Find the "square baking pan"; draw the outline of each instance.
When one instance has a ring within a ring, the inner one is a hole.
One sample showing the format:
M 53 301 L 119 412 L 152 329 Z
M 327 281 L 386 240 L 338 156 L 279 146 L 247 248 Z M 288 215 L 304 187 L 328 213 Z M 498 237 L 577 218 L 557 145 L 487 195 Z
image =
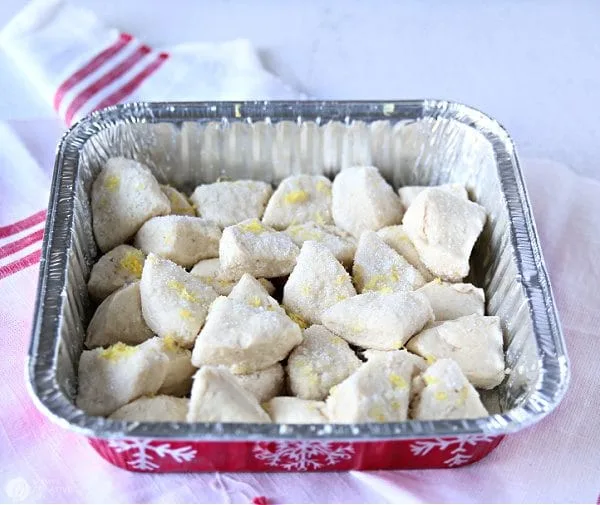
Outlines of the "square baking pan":
M 455 467 L 475 462 L 490 452 L 506 435 L 533 425 L 555 408 L 565 393 L 569 378 L 569 367 L 563 338 L 526 191 L 513 142 L 499 122 L 468 106 L 441 100 L 340 102 L 255 102 L 133 103 L 108 108 L 88 115 L 65 134 L 58 147 L 44 239 L 33 331 L 27 366 L 30 391 L 38 407 L 53 421 L 88 438 L 92 446 L 109 462 L 132 471 L 287 471 Z M 77 367 L 92 309 L 86 285 L 92 266 L 99 254 L 93 238 L 89 196 L 91 184 L 107 159 L 113 156 L 125 156 L 146 163 L 160 181 L 190 192 L 200 183 L 224 178 L 251 178 L 276 183 L 288 175 L 299 173 L 324 174 L 332 178 L 342 168 L 354 165 L 375 165 L 395 188 L 405 185 L 434 185 L 449 182 L 465 184 L 471 197 L 486 208 L 489 218 L 472 254 L 469 280 L 485 290 L 487 314 L 501 317 L 508 374 L 502 385 L 481 395 L 491 415 L 481 419 L 384 423 L 303 425 L 223 423 L 154 423 L 117 421 L 88 415 L 73 405 L 77 387 Z

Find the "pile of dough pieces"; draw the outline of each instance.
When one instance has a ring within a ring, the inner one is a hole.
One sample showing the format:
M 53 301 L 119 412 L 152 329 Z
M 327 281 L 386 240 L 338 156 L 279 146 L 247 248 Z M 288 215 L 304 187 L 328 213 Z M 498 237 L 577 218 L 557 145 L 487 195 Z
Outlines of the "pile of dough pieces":
M 91 197 L 94 235 L 102 255 L 93 267 L 88 286 L 91 299 L 99 305 L 87 329 L 85 347 L 80 360 L 77 405 L 88 414 L 122 420 L 167 422 L 348 423 L 477 418 L 488 415 L 476 389 L 491 389 L 503 382 L 505 367 L 500 319 L 484 315 L 484 290 L 462 281 L 468 274 L 471 251 L 486 221 L 486 210 L 470 200 L 464 187 L 454 184 L 432 187 L 403 187 L 396 193 L 373 166 L 345 168 L 332 181 L 320 175 L 295 175 L 285 178 L 275 190 L 265 182 L 248 180 L 226 181 L 199 185 L 189 198 L 175 189 L 160 185 L 146 166 L 127 158 L 110 158 L 94 182 Z

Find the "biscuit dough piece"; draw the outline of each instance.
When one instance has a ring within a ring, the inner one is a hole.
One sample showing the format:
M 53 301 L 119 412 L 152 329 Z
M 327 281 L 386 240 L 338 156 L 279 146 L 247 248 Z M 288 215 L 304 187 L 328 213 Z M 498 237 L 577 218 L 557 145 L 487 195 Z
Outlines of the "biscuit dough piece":
M 169 199 L 161 190 L 159 185 L 152 173 L 146 166 L 134 160 L 119 157 L 110 158 L 92 185 L 91 200 L 94 236 L 101 251 L 106 252 L 127 241 L 136 233 L 143 223 L 152 217 L 169 214 L 171 210 Z
M 217 296 L 216 292 L 209 286 L 174 263 L 151 253 L 145 263 L 140 284 L 142 312 L 147 325 L 158 335 L 164 338 L 171 337 L 178 344 L 187 348 L 192 347 L 197 335 L 205 321 L 209 306 Z
M 205 366 L 200 369 L 194 377 L 187 418 L 187 422 L 222 422 L 245 423 L 266 423 L 270 422 L 269 416 L 261 407 L 256 398 L 242 387 L 234 376 L 229 370 L 219 367 Z
M 402 218 L 402 206 L 399 198 L 391 187 L 383 178 L 375 167 L 370 166 L 348 167 L 337 174 L 332 186 L 332 213 L 335 224 L 339 227 L 358 238 L 365 230 L 376 230 L 389 225 L 399 224 Z
M 364 357 L 368 360 L 381 356 L 383 356 L 387 353 L 401 353 L 406 359 L 411 361 L 416 368 L 418 369 L 419 373 L 423 372 L 428 366 L 427 361 L 423 358 L 404 349 L 391 351 L 384 351 L 373 349 L 368 349 L 362 353 Z
M 153 336 L 153 332 L 147 325 L 142 314 L 139 281 L 125 286 L 113 293 L 100 304 L 93 316 L 87 329 L 85 344 L 87 348 L 104 347 L 120 342 L 131 345 L 140 344 Z
M 313 221 L 322 224 L 332 224 L 331 207 L 331 181 L 324 176 L 303 174 L 290 176 L 283 179 L 269 200 L 262 219 L 265 224 L 279 230 L 284 229 L 292 225 Z
M 120 245 L 100 257 L 98 261 L 93 265 L 88 283 L 88 290 L 91 297 L 97 301 L 102 301 L 111 294 L 125 285 L 140 280 L 145 259 L 144 253 L 138 249 L 128 245 Z
M 244 273 L 248 273 L 257 278 L 264 277 L 268 278 L 284 276 L 290 273 L 296 264 L 296 259 L 300 250 L 286 233 L 277 231 L 266 226 L 256 219 L 250 219 L 224 229 L 219 248 L 219 255 L 222 272 L 234 279 L 240 278 Z
M 464 316 L 475 314 L 483 316 L 484 312 L 485 298 L 483 289 L 477 287 L 471 284 L 455 283 L 449 283 L 436 279 L 420 288 L 419 291 L 427 295 L 433 310 L 436 321 L 452 320 Z
M 261 181 L 247 180 L 238 180 L 236 181 L 225 181 L 201 185 L 196 188 L 190 198 L 199 216 L 212 221 L 224 228 L 252 218 L 261 219 L 268 201 L 273 191 L 269 184 Z
M 407 420 L 411 391 L 412 378 L 419 373 L 419 369 L 414 364 L 412 360 L 398 351 L 392 351 L 372 358 L 341 383 L 333 388 L 327 400 L 327 411 L 331 422 L 348 423 L 373 422 L 393 422 Z
M 419 271 L 425 282 L 431 282 L 435 277 L 427 268 L 420 258 L 418 253 L 414 245 L 402 225 L 395 225 L 393 226 L 385 227 L 377 231 L 377 235 L 389 246 L 399 254 L 414 267 Z
M 299 398 L 310 400 L 324 400 L 333 386 L 337 385 L 358 369 L 361 362 L 349 346 L 346 341 L 335 335 L 321 325 L 313 325 L 302 332 L 304 337 L 302 343 L 294 349 L 288 358 L 287 371 L 290 391 Z
M 281 363 L 277 363 L 265 369 L 248 374 L 235 375 L 238 382 L 245 390 L 253 394 L 261 404 L 280 394 L 284 386 L 284 371 Z
M 301 328 L 286 315 L 277 310 L 272 310 L 262 306 L 255 307 L 227 297 L 219 297 L 213 302 L 204 326 L 197 337 L 192 356 L 192 363 L 198 367 L 205 365 L 223 365 L 229 367 L 235 374 L 246 374 L 267 368 L 284 359 L 293 348 L 302 341 Z
M 466 419 L 484 417 L 489 414 L 481 401 L 478 393 L 468 381 L 457 363 L 449 359 L 440 359 L 430 366 L 416 381 L 421 381 L 422 385 L 417 387 L 421 389 L 412 402 L 410 414 L 412 419 L 427 420 L 452 419 Z
M 306 241 L 303 245 L 297 259 L 297 263 L 284 286 L 282 304 L 289 310 L 310 324 L 320 324 L 322 312 L 338 302 L 356 295 L 350 276 L 341 264 L 325 246 L 315 241 Z
M 192 383 L 192 378 L 197 369 L 191 362 L 191 351 L 179 346 L 172 337 L 167 337 L 163 339 L 156 338 L 156 345 L 160 347 L 160 351 L 167 357 L 167 372 L 164 380 L 158 392 L 162 394 L 180 397 L 188 395 L 191 389 Z
M 374 292 L 369 292 L 341 301 L 323 312 L 321 319 L 324 326 L 350 343 L 359 346 L 372 349 L 387 350 L 395 350 L 403 346 L 410 337 L 422 329 L 425 325 L 433 320 L 433 313 L 427 297 L 423 294 L 418 292 L 396 292 L 389 294 Z
M 222 273 L 220 267 L 220 260 L 217 258 L 213 258 L 199 261 L 191 270 L 190 273 L 200 278 L 205 283 L 211 286 L 220 295 L 226 296 L 230 294 L 232 289 L 237 283 L 239 279 L 231 279 L 231 276 Z M 271 296 L 275 291 L 275 287 L 271 282 L 263 278 L 257 280 L 267 291 Z
M 156 394 L 164 381 L 167 370 L 167 359 L 164 354 L 157 350 L 156 345 L 152 339 L 137 346 L 129 346 L 120 342 L 105 349 L 99 348 L 88 351 L 84 350 L 80 358 L 78 372 L 78 392 L 76 400 L 77 406 L 90 415 L 103 416 L 109 415 L 122 406 L 144 395 L 151 395 Z
M 169 200 L 171 208 L 171 214 L 176 215 L 196 216 L 196 212 L 184 194 L 171 186 L 167 185 L 161 185 L 160 187 L 162 191 L 167 197 Z
M 346 267 L 351 267 L 355 253 L 357 242 L 355 238 L 350 234 L 333 225 L 323 225 L 313 222 L 305 223 L 291 226 L 285 230 L 297 246 L 301 247 L 307 240 L 313 240 L 320 243 L 330 250 L 337 260 Z
M 267 290 L 261 281 L 256 279 L 248 274 L 244 274 L 232 289 L 228 297 L 233 300 L 240 302 L 255 308 L 261 308 L 270 311 L 276 311 L 282 314 L 286 314 L 284 310 L 275 299 L 271 297 Z
M 398 189 L 398 193 L 404 209 L 405 210 L 411 205 L 416 197 L 423 191 L 431 187 L 433 187 L 447 191 L 465 200 L 470 200 L 466 189 L 463 185 L 455 183 L 449 183 L 436 186 L 405 186 Z
M 360 236 L 355 256 L 352 271 L 354 283 L 358 292 L 362 293 L 372 291 L 377 291 L 387 293 L 398 291 L 411 291 L 423 286 L 425 282 L 419 271 L 415 268 L 402 256 L 389 246 L 375 233 L 375 232 L 367 231 Z
M 476 388 L 491 389 L 500 384 L 504 378 L 505 372 L 505 365 L 503 349 L 503 340 L 499 317 L 495 316 L 469 315 L 451 321 L 447 321 L 424 330 L 413 337 L 406 345 L 408 350 L 429 360 L 446 358 L 453 359 L 460 367 L 467 378 Z
M 271 417 L 272 422 L 284 424 L 320 424 L 328 422 L 325 402 L 319 401 L 306 400 L 298 398 L 281 396 L 273 398 L 264 405 L 265 409 Z
M 154 253 L 185 267 L 190 267 L 203 259 L 218 257 L 221 230 L 216 224 L 197 217 L 170 215 L 153 218 L 144 223 L 135 236 L 135 245 L 145 253 Z
M 438 188 L 431 188 L 423 191 L 416 197 L 413 203 L 406 212 L 403 221 L 404 228 L 414 244 L 423 262 L 433 274 L 451 282 L 459 282 L 469 274 L 469 260 L 474 245 L 482 230 L 486 220 L 486 213 L 484 208 L 474 202 L 468 201 L 456 196 L 449 192 Z
M 178 398 L 166 395 L 159 395 L 150 397 L 143 396 L 120 408 L 110 415 L 110 419 L 117 420 L 144 422 L 185 422 L 188 409 L 189 401 L 187 398 Z

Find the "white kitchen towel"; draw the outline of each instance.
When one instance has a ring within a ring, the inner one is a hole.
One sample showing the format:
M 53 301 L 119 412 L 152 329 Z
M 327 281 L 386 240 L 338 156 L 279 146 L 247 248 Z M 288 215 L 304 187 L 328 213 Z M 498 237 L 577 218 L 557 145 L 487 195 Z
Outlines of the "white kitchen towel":
M 89 112 L 125 101 L 237 100 L 302 99 L 304 95 L 288 86 L 275 76 L 264 69 L 257 52 L 249 41 L 240 39 L 222 43 L 188 43 L 165 49 L 155 49 L 128 33 L 104 26 L 92 11 L 64 0 L 32 0 L 0 33 L 0 45 L 69 126 Z

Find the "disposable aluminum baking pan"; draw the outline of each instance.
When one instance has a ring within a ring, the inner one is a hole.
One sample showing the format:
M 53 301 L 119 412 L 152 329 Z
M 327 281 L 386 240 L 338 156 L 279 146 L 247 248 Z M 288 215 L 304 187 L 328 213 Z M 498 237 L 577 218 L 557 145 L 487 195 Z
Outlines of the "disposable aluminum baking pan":
M 33 331 L 27 366 L 30 390 L 39 408 L 53 421 L 90 439 L 92 446 L 108 461 L 133 471 L 285 471 L 439 467 L 469 464 L 488 454 L 505 435 L 533 425 L 555 408 L 568 388 L 569 368 L 564 342 L 526 190 L 512 139 L 497 121 L 466 105 L 436 100 L 364 102 L 254 102 L 134 103 L 108 108 L 85 117 L 65 134 L 58 146 L 44 241 Z M 305 425 L 194 423 L 147 423 L 116 421 L 87 415 L 73 404 L 77 386 L 76 370 L 92 308 L 85 285 L 98 252 L 92 234 L 89 194 L 93 179 L 110 156 L 129 156 L 149 165 L 161 183 L 168 183 L 189 192 L 200 182 L 212 182 L 220 177 L 260 179 L 275 183 L 291 173 L 324 174 L 332 178 L 343 167 L 360 164 L 374 164 L 395 188 L 404 185 L 432 185 L 450 182 L 465 184 L 471 197 L 488 209 L 488 220 L 472 255 L 470 280 L 485 289 L 487 313 L 501 317 L 509 375 L 498 388 L 482 396 L 492 414 L 486 418 L 470 420 L 387 423 Z

